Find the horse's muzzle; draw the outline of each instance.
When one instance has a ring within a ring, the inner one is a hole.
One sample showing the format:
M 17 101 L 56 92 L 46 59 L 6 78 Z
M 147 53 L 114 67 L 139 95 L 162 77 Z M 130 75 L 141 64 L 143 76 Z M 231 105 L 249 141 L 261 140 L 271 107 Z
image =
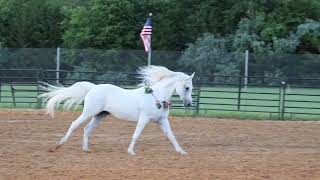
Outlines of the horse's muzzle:
M 185 101 L 184 102 L 184 107 L 191 107 L 192 103 L 193 102 Z

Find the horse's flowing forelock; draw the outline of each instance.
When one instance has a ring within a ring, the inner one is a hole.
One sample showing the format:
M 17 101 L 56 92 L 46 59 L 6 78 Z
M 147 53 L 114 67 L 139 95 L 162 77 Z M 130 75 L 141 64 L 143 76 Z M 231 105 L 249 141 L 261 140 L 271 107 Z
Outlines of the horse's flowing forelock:
M 139 76 L 137 77 L 139 78 L 143 81 L 142 82 L 140 85 L 148 84 L 149 86 L 153 85 L 162 79 L 166 77 L 168 77 L 172 76 L 176 74 L 176 72 L 171 71 L 166 68 L 162 66 L 157 66 L 149 65 L 151 66 L 147 66 L 139 68 L 138 71 Z

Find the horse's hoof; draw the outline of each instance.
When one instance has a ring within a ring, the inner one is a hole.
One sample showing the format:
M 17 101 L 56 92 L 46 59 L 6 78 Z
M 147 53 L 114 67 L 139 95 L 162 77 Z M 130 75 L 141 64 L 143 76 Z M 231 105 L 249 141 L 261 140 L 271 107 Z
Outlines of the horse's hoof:
M 51 152 L 54 152 L 62 146 L 60 144 L 56 144 L 56 146 L 52 148 L 51 148 L 47 151 Z
M 57 144 L 55 147 L 55 150 L 59 149 L 61 146 L 61 144 Z
M 183 151 L 179 151 L 180 154 L 183 155 L 188 155 L 188 153 L 187 152 L 182 150 Z
M 48 149 L 48 152 L 55 152 L 56 150 L 56 148 L 52 148 Z
M 128 151 L 128 154 L 131 155 L 136 155 L 136 153 L 132 151 Z
M 83 152 L 87 153 L 91 153 L 92 152 L 88 149 L 83 149 Z

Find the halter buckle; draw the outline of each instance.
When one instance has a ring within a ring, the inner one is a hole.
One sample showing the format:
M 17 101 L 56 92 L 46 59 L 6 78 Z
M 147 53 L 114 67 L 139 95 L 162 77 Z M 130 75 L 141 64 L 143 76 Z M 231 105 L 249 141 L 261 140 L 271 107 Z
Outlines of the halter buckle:
M 164 101 L 162 101 L 164 108 L 167 108 L 165 109 L 170 108 L 172 107 L 172 103 L 169 101 L 170 102 Z
M 159 110 L 161 107 L 161 105 L 160 100 L 159 102 L 157 99 L 156 104 Z

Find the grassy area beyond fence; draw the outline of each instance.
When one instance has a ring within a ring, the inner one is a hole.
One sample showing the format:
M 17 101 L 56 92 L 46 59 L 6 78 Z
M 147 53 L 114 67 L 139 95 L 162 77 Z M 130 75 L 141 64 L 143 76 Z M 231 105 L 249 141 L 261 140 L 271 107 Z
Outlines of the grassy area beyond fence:
M 243 77 L 235 77 L 240 79 L 239 83 L 217 83 L 213 81 L 205 81 L 200 78 L 195 79 L 193 95 L 194 103 L 193 108 L 186 110 L 177 96 L 172 99 L 174 104 L 172 112 L 173 115 L 185 115 L 189 116 L 194 115 L 214 117 L 245 118 L 243 119 L 287 119 L 310 120 L 320 120 L 320 87 L 316 86 L 310 86 L 302 85 L 300 86 L 288 84 L 279 80 L 277 84 L 259 84 L 249 83 L 246 87 L 242 82 Z M 52 82 L 56 79 L 41 75 L 37 69 L 36 76 L 24 77 L 1 77 L 0 88 L 0 107 L 11 108 L 41 108 L 43 106 L 37 97 L 40 93 L 38 80 Z M 107 79 L 103 81 L 99 81 L 87 79 L 85 80 L 97 83 L 112 83 L 127 88 L 136 88 L 137 80 L 122 80 L 111 81 Z M 70 79 L 64 78 L 63 81 L 67 85 L 84 79 Z

